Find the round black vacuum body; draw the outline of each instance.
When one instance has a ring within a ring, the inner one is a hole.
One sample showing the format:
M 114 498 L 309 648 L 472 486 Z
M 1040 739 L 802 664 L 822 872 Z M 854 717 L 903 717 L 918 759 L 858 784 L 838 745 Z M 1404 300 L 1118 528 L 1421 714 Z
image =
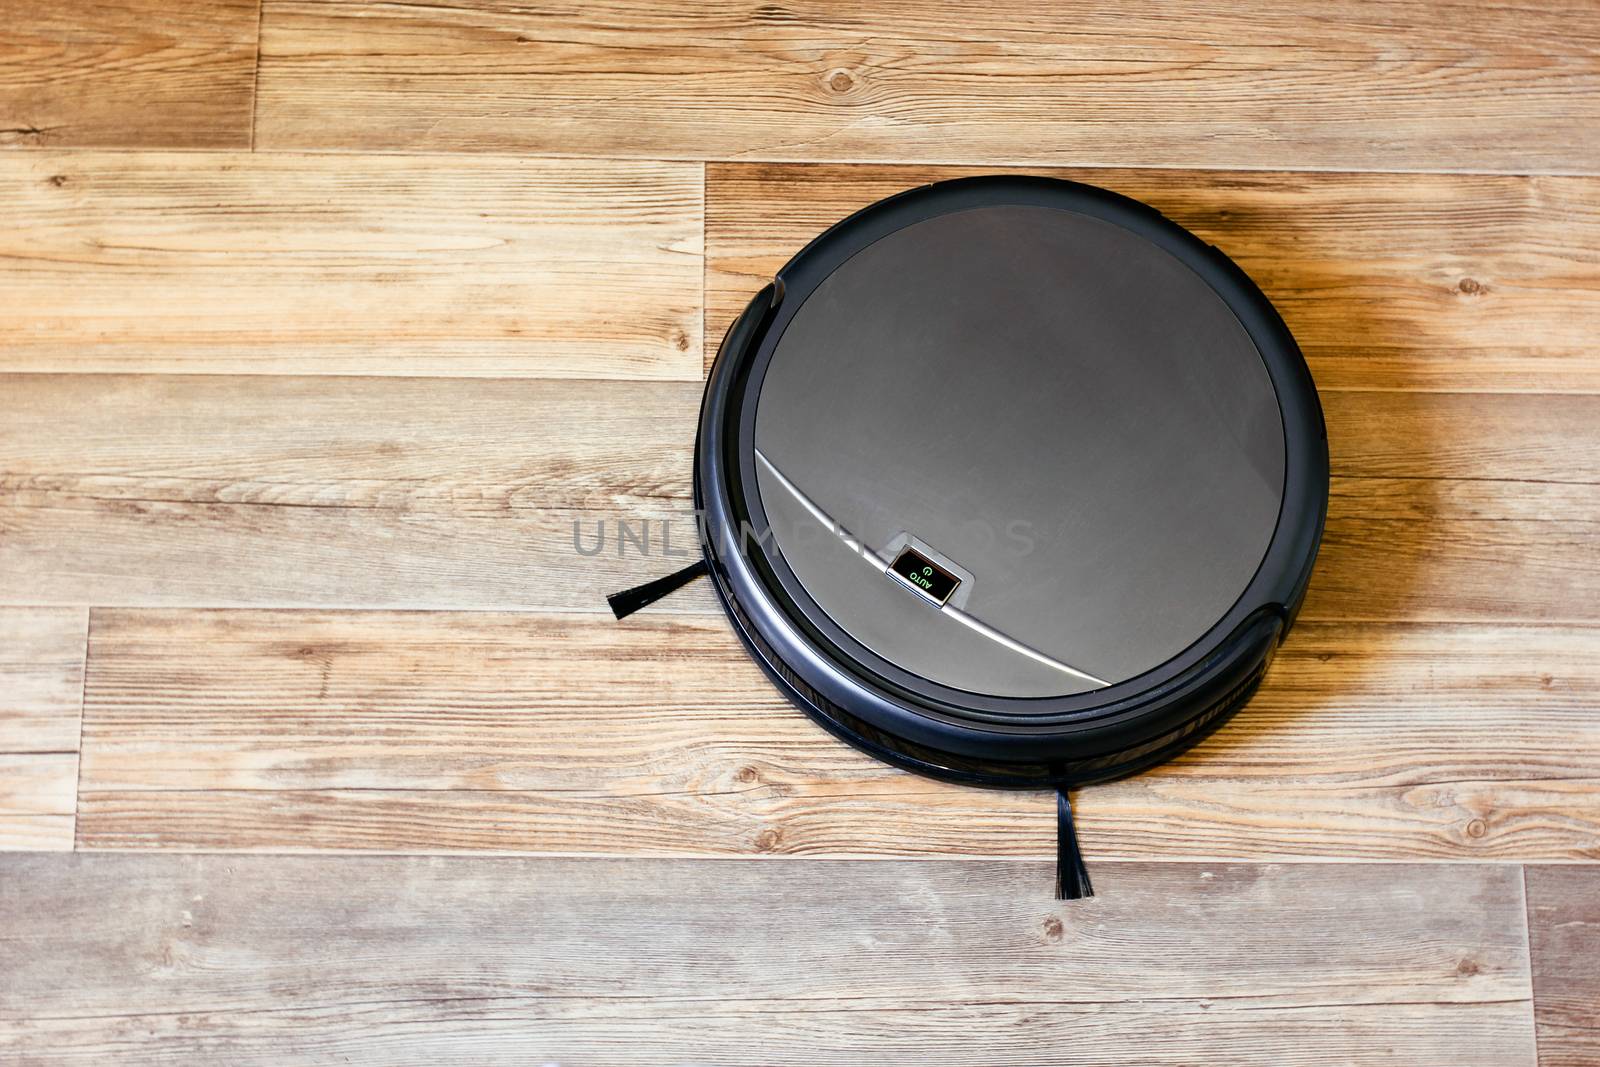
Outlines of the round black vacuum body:
M 955 781 L 1024 787 L 1076 785 L 1125 775 L 1175 755 L 1231 715 L 1251 694 L 1300 605 L 1321 537 L 1328 493 L 1327 441 L 1318 396 L 1298 347 L 1268 300 L 1226 256 L 1143 204 L 1093 187 L 1045 178 L 995 177 L 941 182 L 886 199 L 833 226 L 791 260 L 727 331 L 707 385 L 696 448 L 695 491 L 708 567 L 720 599 L 755 658 L 796 704 L 837 735 L 889 762 Z

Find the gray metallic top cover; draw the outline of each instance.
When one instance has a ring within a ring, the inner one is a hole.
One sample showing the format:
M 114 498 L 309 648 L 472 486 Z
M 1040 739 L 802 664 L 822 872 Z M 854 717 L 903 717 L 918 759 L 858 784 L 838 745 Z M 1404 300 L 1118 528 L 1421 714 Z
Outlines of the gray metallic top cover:
M 1264 363 L 1232 311 L 1200 277 L 1161 248 L 1120 227 L 1073 211 L 1020 205 L 977 208 L 943 215 L 900 229 L 853 256 L 810 295 L 781 336 L 760 390 L 755 423 L 759 490 L 777 548 L 818 606 L 869 648 L 912 673 L 954 688 L 1003 696 L 1059 696 L 1127 680 L 1181 653 L 1226 613 L 1253 577 L 1272 538 L 1282 499 L 1285 461 L 1281 415 Z M 884 572 L 884 561 L 909 537 L 949 568 L 972 576 L 943 609 Z

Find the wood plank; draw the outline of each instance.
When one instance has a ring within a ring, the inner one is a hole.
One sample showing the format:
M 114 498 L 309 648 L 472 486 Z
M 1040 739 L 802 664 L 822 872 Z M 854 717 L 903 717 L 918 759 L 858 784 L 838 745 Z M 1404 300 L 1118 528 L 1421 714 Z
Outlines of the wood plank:
M 86 708 L 78 844 L 86 848 L 475 850 L 675 855 L 1051 856 L 1054 806 L 1048 795 L 965 789 L 898 772 L 834 740 L 783 701 L 720 619 L 643 614 L 620 626 L 605 616 L 233 611 L 96 611 Z M 1096 858 L 1600 859 L 1600 779 L 1590 755 L 1600 746 L 1600 629 L 1590 627 L 1301 624 L 1283 648 L 1262 691 L 1231 725 L 1179 760 L 1136 778 L 1083 791 L 1079 806 L 1086 850 Z
M 550 607 L 605 611 L 604 594 L 659 574 L 664 558 L 643 558 L 617 538 L 617 521 L 652 526 L 651 552 L 660 553 L 661 524 L 673 519 L 674 552 L 694 551 L 688 482 L 700 385 L 691 383 L 199 376 L 11 375 L 6 380 L 11 408 L 0 434 L 0 597 L 73 604 L 259 604 Z M 707 590 L 676 598 L 676 609 L 715 610 Z
M 1122 0 L 1070 13 L 1015 0 L 982 5 L 936 2 L 730 4 L 714 0 L 662 5 L 626 0 L 557 9 L 501 0 L 412 5 L 324 0 L 265 0 L 257 142 L 271 148 L 434 148 L 715 159 L 952 162 L 1417 170 L 1594 171 L 1600 164 L 1600 120 L 1589 103 L 1600 88 L 1600 12 L 1581 0 L 1547 0 L 1519 6 L 1381 2 L 1242 4 L 1196 14 Z
M 259 13 L 257 0 L 190 0 L 178 6 L 156 0 L 0 0 L 0 50 L 5 55 L 0 74 L 0 146 L 77 146 L 185 148 L 250 146 Z
M 16 375 L 4 379 L 11 408 L 0 429 L 0 602 L 120 606 L 335 606 L 604 611 L 603 595 L 679 565 L 658 555 L 664 524 L 678 553 L 692 551 L 691 462 L 700 387 L 696 383 L 198 376 Z M 1325 397 L 1337 477 L 1325 547 L 1306 613 L 1311 619 L 1600 620 L 1600 395 L 1488 395 L 1411 392 L 1334 392 Z M 716 612 L 710 592 L 697 586 L 662 603 L 663 611 Z M 650 559 L 617 538 L 618 521 L 653 530 Z
M 1573 601 L 1600 591 L 1591 581 L 1600 565 L 1600 486 L 1589 464 L 1600 457 L 1600 398 L 1591 396 L 1328 392 L 1322 396 L 1329 432 L 1332 478 L 1328 525 L 1304 613 L 1310 618 L 1464 620 L 1593 619 L 1600 617 Z
M 16 220 L 0 238 L 0 370 L 675 378 L 701 377 L 702 178 L 700 165 L 679 163 L 374 156 L 52 152 L 0 155 L 0 193 Z
M 1540 1067 L 1590 1067 L 1600 1060 L 1600 972 L 1594 964 L 1600 957 L 1600 867 L 1533 866 L 1526 869 L 1526 886 L 1537 1041 Z
M 0 754 L 0 849 L 31 850 L 65 850 L 73 847 L 74 831 L 76 753 Z
M 87 612 L 79 609 L 0 608 L 0 849 L 71 849 L 73 840 L 86 639 Z
M 1145 201 L 1232 256 L 1274 301 L 1304 350 L 1320 388 L 1469 391 L 1600 391 L 1600 364 L 1592 347 L 1600 326 L 1600 179 L 1514 176 L 1196 172 L 1164 170 L 1037 169 L 1036 173 L 1096 184 Z M 985 172 L 983 168 L 721 164 L 707 168 L 706 354 L 712 359 L 725 329 L 749 299 L 791 256 L 827 226 L 874 201 L 919 184 Z
M 1195 1064 L 1225 1046 L 1230 1064 L 1283 1065 L 1285 1026 L 1323 1062 L 1355 1065 L 1405 1063 L 1531 1067 L 1534 1058 L 1518 871 L 1504 867 L 1103 865 L 1101 897 L 1068 905 L 1046 899 L 1046 865 L 799 861 L 782 864 L 575 860 L 74 855 L 0 858 L 0 913 L 15 968 L 0 989 L 0 1048 L 29 1063 L 393 1063 L 396 1057 L 433 1063 L 751 1064 L 799 1065 L 1113 1062 L 1136 1046 L 1141 1064 Z

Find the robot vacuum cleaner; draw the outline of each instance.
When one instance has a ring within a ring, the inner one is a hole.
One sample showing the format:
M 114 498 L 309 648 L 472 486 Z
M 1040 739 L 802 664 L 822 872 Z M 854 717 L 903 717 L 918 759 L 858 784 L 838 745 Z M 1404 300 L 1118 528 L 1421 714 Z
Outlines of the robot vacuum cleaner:
M 1329 489 L 1326 435 L 1316 388 L 1293 338 L 1265 296 L 1228 257 L 1145 205 L 1097 188 L 1048 178 L 992 177 L 940 182 L 880 201 L 832 227 L 797 254 L 749 304 L 724 337 L 704 394 L 693 478 L 707 571 L 737 633 L 776 686 L 827 730 L 878 758 L 916 772 L 974 785 L 1058 790 L 1060 897 L 1092 892 L 1073 838 L 1067 789 L 1135 773 L 1189 748 L 1247 701 L 1301 605 L 1321 538 Z

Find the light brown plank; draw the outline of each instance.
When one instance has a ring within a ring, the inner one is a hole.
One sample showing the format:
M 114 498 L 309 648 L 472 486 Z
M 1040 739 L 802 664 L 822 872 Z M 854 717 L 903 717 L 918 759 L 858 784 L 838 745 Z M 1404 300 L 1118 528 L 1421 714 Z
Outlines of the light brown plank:
M 508 376 L 699 379 L 701 371 L 702 177 L 698 164 L 473 158 L 72 152 L 0 155 L 0 199 L 10 206 L 12 222 L 0 237 L 0 370 Z
M 701 387 L 694 383 L 197 376 L 10 375 L 0 445 L 0 602 L 140 606 L 364 606 L 604 611 L 603 595 L 680 565 L 659 555 L 661 524 L 670 523 L 674 552 L 692 552 L 691 455 Z M 1325 396 L 1336 479 L 1324 553 L 1306 610 L 1309 618 L 1504 620 L 1600 620 L 1600 395 L 1485 395 L 1412 392 L 1335 392 Z M 653 524 L 650 559 L 617 538 L 617 521 Z M 693 587 L 656 610 L 717 611 L 708 591 Z
M 262 604 L 550 607 L 605 611 L 604 595 L 681 563 L 621 550 L 615 523 L 652 524 L 651 552 L 660 553 L 661 522 L 673 521 L 674 553 L 694 551 L 688 485 L 699 385 L 691 383 L 199 376 L 13 375 L 6 380 L 11 408 L 0 429 L 0 597 L 75 604 Z M 690 591 L 674 607 L 714 610 L 708 591 Z M 600 522 L 607 523 L 603 551 L 588 557 L 575 548 L 575 527 L 585 550 L 593 550 Z
M 79 845 L 87 848 L 487 850 L 670 855 L 1049 856 L 1054 846 L 1053 804 L 1047 795 L 967 789 L 897 772 L 836 741 L 782 701 L 721 619 L 642 614 L 621 625 L 604 616 L 381 613 L 96 611 L 85 720 Z M 1302 622 L 1284 646 L 1263 690 L 1231 725 L 1179 760 L 1134 779 L 1084 790 L 1080 803 L 1085 849 L 1094 858 L 1600 859 L 1600 776 L 1591 759 L 1600 742 L 1593 695 L 1600 690 L 1600 628 L 1319 624 Z
M 0 912 L 16 964 L 0 991 L 0 1048 L 28 1063 L 390 1063 L 751 1064 L 815 1065 L 1112 1062 L 1136 1047 L 1140 1064 L 1194 1064 L 1225 1046 L 1229 1064 L 1283 1065 L 1286 1032 L 1323 1062 L 1354 1065 L 1406 1063 L 1533 1067 L 1526 953 L 1516 869 L 1490 867 L 1103 865 L 1100 898 L 1067 906 L 1046 899 L 1047 866 L 924 862 L 739 864 L 641 861 L 76 855 L 0 858 Z
M 86 639 L 86 612 L 80 609 L 0 608 L 0 849 L 67 849 L 72 848 Z
M 1329 392 L 1322 396 L 1328 426 L 1332 479 L 1328 524 L 1304 614 L 1311 618 L 1469 620 L 1597 619 L 1600 615 L 1574 601 L 1600 593 L 1600 498 L 1600 396 Z
M 190 148 L 250 146 L 258 16 L 258 0 L 190 0 L 178 5 L 153 0 L 0 0 L 0 145 Z
M 1570 867 L 1536 866 L 1525 869 L 1535 1014 L 1540 1067 L 1590 1067 L 1600 1061 L 1600 970 L 1595 966 L 1600 957 L 1600 866 Z
M 1321 388 L 1468 391 L 1600 391 L 1600 364 L 1592 344 L 1600 326 L 1600 179 L 1448 175 L 1334 174 L 1048 169 L 1035 172 L 1096 184 L 1144 200 L 1231 255 L 1274 301 L 1301 345 Z M 711 358 L 729 322 L 787 260 L 825 227 L 874 201 L 919 184 L 979 173 L 982 168 L 725 164 L 708 167 L 706 353 Z
M 1191 12 L 1123 1 L 1066 11 L 1013 0 L 983 5 L 917 2 L 732 4 L 711 0 L 666 6 L 633 0 L 551 10 L 503 0 L 421 5 L 265 0 L 257 143 L 270 147 L 440 148 L 688 158 L 1372 169 L 1594 171 L 1600 127 L 1589 101 L 1600 88 L 1600 14 L 1583 0 L 1548 0 L 1520 7 L 1406 2 L 1247 4 Z
M 59 753 L 0 754 L 0 850 L 66 850 L 73 847 L 74 831 L 76 752 Z

